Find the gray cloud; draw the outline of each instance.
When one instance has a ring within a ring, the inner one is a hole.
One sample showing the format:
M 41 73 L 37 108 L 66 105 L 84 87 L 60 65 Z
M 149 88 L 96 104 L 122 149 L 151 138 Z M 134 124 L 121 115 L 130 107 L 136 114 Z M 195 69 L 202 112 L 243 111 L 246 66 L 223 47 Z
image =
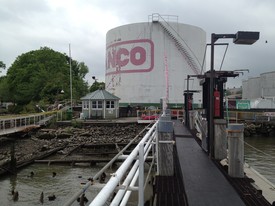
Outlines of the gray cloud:
M 261 1 L 257 0 L 227 0 L 221 1 L 211 0 L 207 1 L 201 0 L 172 0 L 132 1 L 118 0 L 114 1 L 104 0 L 70 0 L 66 1 L 44 0 L 1 0 L 0 15 L 0 48 L 0 60 L 10 66 L 17 56 L 28 51 L 38 49 L 42 46 L 47 46 L 63 53 L 68 53 L 68 46 L 71 42 L 72 53 L 72 57 L 79 61 L 83 61 L 88 65 L 90 72 L 86 79 L 92 84 L 91 76 L 97 76 L 100 81 L 104 81 L 105 67 L 105 36 L 107 31 L 117 26 L 125 24 L 148 21 L 148 15 L 155 13 L 175 15 L 179 16 L 179 22 L 193 25 L 203 28 L 207 33 L 207 38 L 209 43 L 211 33 L 234 33 L 241 30 L 261 31 L 261 38 L 255 45 L 249 46 L 234 45 L 231 40 L 219 40 L 219 42 L 227 42 L 230 44 L 222 69 L 226 70 L 243 69 L 250 69 L 249 73 L 229 82 L 232 86 L 241 85 L 241 80 L 252 76 L 256 76 L 263 72 L 275 70 L 274 54 L 275 48 L 275 27 L 273 27 L 275 20 L 275 2 L 272 0 Z M 218 69 L 223 54 L 224 48 L 215 48 L 216 65 Z

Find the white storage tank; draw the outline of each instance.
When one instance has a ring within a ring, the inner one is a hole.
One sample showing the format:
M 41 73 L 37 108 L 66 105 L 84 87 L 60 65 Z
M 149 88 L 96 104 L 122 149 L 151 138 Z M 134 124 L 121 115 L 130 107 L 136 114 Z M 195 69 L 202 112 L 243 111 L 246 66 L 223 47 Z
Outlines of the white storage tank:
M 243 80 L 242 83 L 242 99 L 249 99 L 248 96 L 248 91 L 247 93 L 248 89 L 248 80 Z
M 274 98 L 275 96 L 275 73 L 274 71 L 272 72 L 263 73 L 260 75 L 261 89 L 261 96 L 265 98 Z
M 176 105 L 183 105 L 183 93 L 187 88 L 186 79 L 188 75 L 200 74 L 204 72 L 202 65 L 206 43 L 206 32 L 200 28 L 195 26 L 174 22 L 166 22 L 160 15 L 158 18 L 148 22 L 131 24 L 118 27 L 108 31 L 106 38 L 106 71 L 105 76 L 106 90 L 111 93 L 120 98 L 120 106 L 124 106 L 129 104 L 142 105 L 152 105 L 159 104 L 161 98 L 168 97 L 169 104 Z M 189 82 L 189 90 L 201 90 L 198 79 L 194 77 Z M 194 103 L 201 103 L 202 93 L 194 94 Z
M 247 99 L 255 99 L 261 97 L 260 81 L 260 77 L 252 77 L 254 78 L 249 78 L 248 80 L 247 91 L 243 91 L 243 93 L 246 93 Z

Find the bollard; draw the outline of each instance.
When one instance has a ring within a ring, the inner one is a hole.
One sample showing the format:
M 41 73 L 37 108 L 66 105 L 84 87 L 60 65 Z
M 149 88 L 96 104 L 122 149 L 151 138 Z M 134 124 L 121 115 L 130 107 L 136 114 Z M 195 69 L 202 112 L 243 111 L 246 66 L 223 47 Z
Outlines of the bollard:
M 244 125 L 242 124 L 229 124 L 227 134 L 228 132 L 228 174 L 232 177 L 243 178 L 244 176 L 244 134 L 243 136 L 244 129 Z
M 226 129 L 226 120 L 224 119 L 214 119 L 214 132 L 215 130 L 214 137 L 214 158 L 220 160 L 225 159 L 227 156 L 227 146 Z
M 165 176 L 173 176 L 174 174 L 173 152 L 173 145 L 171 142 L 169 143 L 160 143 L 161 141 L 172 141 L 173 139 L 173 124 L 171 120 L 171 117 L 165 115 L 160 117 L 157 127 L 158 143 L 157 141 L 158 151 L 158 175 Z

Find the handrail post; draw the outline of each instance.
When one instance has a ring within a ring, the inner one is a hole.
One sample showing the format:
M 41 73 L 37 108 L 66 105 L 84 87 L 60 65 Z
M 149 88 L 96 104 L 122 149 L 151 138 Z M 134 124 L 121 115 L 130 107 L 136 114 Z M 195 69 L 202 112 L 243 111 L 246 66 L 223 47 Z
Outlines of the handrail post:
M 138 200 L 139 200 L 138 204 L 139 206 L 143 206 L 144 204 L 144 143 L 141 143 L 139 146 L 139 188 L 138 186 L 139 190 L 139 195 L 137 196 L 139 196 Z

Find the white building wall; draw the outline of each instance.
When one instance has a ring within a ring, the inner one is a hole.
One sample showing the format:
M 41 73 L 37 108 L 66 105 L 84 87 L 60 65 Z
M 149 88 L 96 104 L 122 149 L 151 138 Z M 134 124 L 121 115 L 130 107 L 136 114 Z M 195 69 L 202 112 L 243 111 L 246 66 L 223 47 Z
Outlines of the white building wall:
M 242 83 L 242 99 L 248 99 L 248 80 L 243 80 Z
M 169 103 L 183 104 L 183 91 L 187 89 L 186 82 L 187 75 L 196 74 L 190 67 L 185 59 L 176 46 L 175 42 L 160 25 L 159 23 L 146 22 L 126 25 L 115 28 L 108 32 L 106 38 L 106 73 L 105 78 L 106 86 L 106 90 L 119 97 L 121 103 L 159 103 L 161 98 L 166 96 L 166 76 L 168 76 L 169 88 Z M 185 42 L 195 55 L 201 64 L 203 59 L 206 42 L 206 32 L 197 27 L 189 25 L 176 23 L 170 23 L 180 36 L 180 40 Z M 189 90 L 201 90 L 199 82 L 195 77 L 189 84 Z M 201 99 L 202 93 L 194 95 L 194 102 L 201 103 Z M 168 75 L 166 75 L 165 63 L 168 67 Z M 114 60 L 114 54 L 118 57 Z
M 242 98 L 245 99 L 256 99 L 258 98 L 273 99 L 271 100 L 275 99 L 275 72 L 266 72 L 268 73 L 264 73 L 260 74 L 260 77 L 256 77 L 250 78 L 247 80 L 243 80 L 242 83 Z
M 271 98 L 275 97 L 275 72 L 269 72 L 267 73 L 263 73 L 260 75 L 261 89 L 261 96 L 265 98 Z
M 249 78 L 248 81 L 247 91 L 243 91 L 243 93 L 246 93 L 247 97 L 247 99 L 255 99 L 260 97 L 261 95 L 260 81 L 260 77 L 252 77 L 254 78 Z

